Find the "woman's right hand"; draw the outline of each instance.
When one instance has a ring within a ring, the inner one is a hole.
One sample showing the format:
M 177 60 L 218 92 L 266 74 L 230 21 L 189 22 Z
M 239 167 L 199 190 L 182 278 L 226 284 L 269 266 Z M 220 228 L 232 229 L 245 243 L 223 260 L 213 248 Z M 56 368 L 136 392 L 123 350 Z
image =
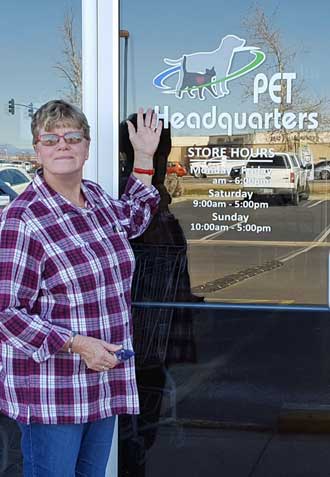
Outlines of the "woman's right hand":
M 75 335 L 72 345 L 72 351 L 79 354 L 86 364 L 87 368 L 97 371 L 106 371 L 115 367 L 119 362 L 113 352 L 120 350 L 122 346 L 111 344 L 103 340 L 91 337 L 80 335 Z

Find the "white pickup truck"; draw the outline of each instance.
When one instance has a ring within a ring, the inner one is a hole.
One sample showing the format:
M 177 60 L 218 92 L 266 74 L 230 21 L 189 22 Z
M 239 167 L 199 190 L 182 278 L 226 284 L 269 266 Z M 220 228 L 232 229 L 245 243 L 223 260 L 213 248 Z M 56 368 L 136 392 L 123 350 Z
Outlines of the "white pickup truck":
M 299 161 L 296 155 L 292 153 L 276 153 L 273 158 L 267 157 L 251 157 L 242 169 L 241 179 L 243 186 L 243 190 L 252 192 L 256 195 L 271 196 L 279 196 L 289 200 L 293 205 L 298 205 L 301 199 L 308 199 L 309 195 L 309 186 L 307 178 L 307 170 Z

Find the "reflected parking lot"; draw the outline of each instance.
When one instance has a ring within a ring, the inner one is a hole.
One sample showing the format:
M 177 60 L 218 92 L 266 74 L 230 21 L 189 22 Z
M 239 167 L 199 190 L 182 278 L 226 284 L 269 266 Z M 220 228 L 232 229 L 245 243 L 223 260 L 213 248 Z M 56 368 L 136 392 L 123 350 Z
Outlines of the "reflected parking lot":
M 330 204 L 326 195 L 300 202 L 299 207 L 280 203 L 276 200 L 267 201 L 267 207 L 245 206 L 241 201 L 239 207 L 231 208 L 214 207 L 194 207 L 192 198 L 173 204 L 171 210 L 179 219 L 188 241 L 190 272 L 194 293 L 200 293 L 209 300 L 216 301 L 295 304 L 328 304 L 328 273 L 330 222 Z M 212 228 L 218 223 L 226 224 L 226 228 L 218 230 Z M 217 214 L 217 220 L 212 220 L 213 214 Z

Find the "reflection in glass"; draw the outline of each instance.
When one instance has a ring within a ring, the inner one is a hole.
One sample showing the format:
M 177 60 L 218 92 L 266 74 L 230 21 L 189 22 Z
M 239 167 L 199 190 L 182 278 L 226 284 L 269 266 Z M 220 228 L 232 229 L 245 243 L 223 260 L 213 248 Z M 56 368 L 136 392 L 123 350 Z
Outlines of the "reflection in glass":
M 152 446 L 155 439 L 164 395 L 168 395 L 170 400 L 174 400 L 175 392 L 168 366 L 172 363 L 195 362 L 195 347 L 192 324 L 193 314 L 192 310 L 141 307 L 133 305 L 134 343 L 141 410 L 141 416 L 121 418 L 121 436 L 124 441 L 122 447 L 123 457 L 121 461 L 127 476 L 144 475 L 145 453 Z M 164 183 L 167 170 L 167 161 L 171 148 L 170 128 L 162 131 L 159 146 L 154 156 L 154 164 L 155 172 L 152 182 L 159 192 L 161 198 L 159 208 L 144 234 L 131 242 L 136 259 L 136 268 L 133 281 L 132 294 L 132 302 L 190 302 L 203 302 L 203 297 L 192 295 L 187 260 L 187 242 L 179 222 L 169 209 L 171 197 Z M 129 141 L 127 126 L 124 121 L 120 127 L 120 191 L 124 190 L 127 179 L 132 170 L 134 161 L 133 150 Z M 136 114 L 129 118 L 136 127 Z M 169 418 L 175 418 L 174 414 Z

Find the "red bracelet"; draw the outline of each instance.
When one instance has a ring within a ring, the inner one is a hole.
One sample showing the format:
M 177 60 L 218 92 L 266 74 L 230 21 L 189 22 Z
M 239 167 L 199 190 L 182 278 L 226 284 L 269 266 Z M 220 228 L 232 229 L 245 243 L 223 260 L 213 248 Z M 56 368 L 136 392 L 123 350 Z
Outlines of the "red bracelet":
M 133 168 L 133 172 L 135 172 L 141 174 L 154 175 L 155 171 L 155 169 L 148 169 L 136 168 L 137 167 Z

